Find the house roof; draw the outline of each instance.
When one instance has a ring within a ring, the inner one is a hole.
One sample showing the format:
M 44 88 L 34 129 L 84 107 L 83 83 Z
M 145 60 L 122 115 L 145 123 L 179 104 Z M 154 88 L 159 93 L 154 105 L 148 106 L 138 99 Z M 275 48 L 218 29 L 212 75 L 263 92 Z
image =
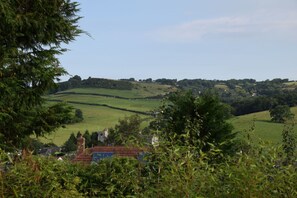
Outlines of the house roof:
M 84 164 L 90 164 L 93 160 L 94 162 L 93 155 L 97 153 L 103 153 L 101 154 L 108 153 L 112 153 L 113 156 L 124 157 L 132 157 L 137 158 L 141 153 L 146 151 L 147 149 L 131 147 L 119 146 L 96 146 L 85 150 L 85 152 L 78 155 L 77 155 L 73 161 L 76 162 L 80 162 Z

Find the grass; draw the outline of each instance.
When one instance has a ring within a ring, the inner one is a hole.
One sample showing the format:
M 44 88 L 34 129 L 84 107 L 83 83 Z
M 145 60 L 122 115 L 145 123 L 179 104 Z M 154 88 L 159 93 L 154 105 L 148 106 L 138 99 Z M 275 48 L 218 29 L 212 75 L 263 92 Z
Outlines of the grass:
M 126 112 L 112 109 L 104 107 L 91 106 L 85 105 L 80 105 L 74 104 L 73 107 L 78 108 L 82 110 L 84 115 L 84 122 L 68 125 L 64 128 L 60 128 L 55 132 L 45 138 L 40 139 L 44 142 L 52 142 L 60 146 L 68 139 L 71 133 L 75 133 L 75 134 L 79 131 L 84 132 L 85 130 L 89 130 L 89 132 L 97 131 L 106 128 L 114 127 L 118 122 L 118 120 L 127 116 L 133 115 L 133 113 Z M 234 131 L 239 132 L 239 137 L 242 137 L 246 131 L 250 130 L 254 123 L 255 127 L 255 131 L 254 132 L 255 136 L 260 138 L 263 140 L 267 140 L 273 143 L 280 143 L 282 138 L 281 136 L 284 124 L 270 122 L 270 117 L 268 111 L 256 113 L 235 117 L 229 120 L 234 126 Z M 292 108 L 292 112 L 297 115 L 297 107 Z M 297 131 L 297 125 L 294 128 L 295 134 Z M 147 126 L 148 122 L 144 122 L 144 126 Z M 147 118 L 149 117 L 143 116 L 141 118 Z M 297 121 L 297 117 L 296 118 L 295 122 Z
M 52 99 L 57 99 L 65 101 L 70 101 L 81 102 L 97 104 L 106 104 L 110 106 L 129 109 L 130 110 L 145 111 L 143 112 L 150 111 L 156 108 L 161 104 L 161 100 L 153 99 L 139 99 L 135 100 L 131 99 L 132 100 L 114 98 L 101 96 L 85 95 L 65 94 L 61 95 L 52 95 L 47 98 Z
M 134 85 L 135 89 L 133 90 L 137 90 L 139 93 L 140 94 L 146 97 L 151 96 L 159 95 L 163 95 L 170 92 L 174 92 L 177 91 L 177 88 L 169 85 L 163 85 L 156 83 L 148 83 L 140 82 L 142 83 L 136 82 L 138 83 L 134 82 Z
M 162 85 L 154 83 L 146 83 L 136 82 L 138 83 L 134 83 L 134 88 L 131 90 L 118 90 L 114 89 L 94 88 L 79 88 L 71 89 L 61 92 L 68 92 L 85 93 L 89 93 L 102 94 L 114 96 L 119 96 L 127 98 L 141 98 L 155 96 L 159 95 L 163 95 L 169 92 L 176 91 L 176 88 L 173 87 L 168 85 Z
M 297 82 L 293 81 L 292 82 L 288 82 L 284 83 L 283 84 L 287 86 L 295 86 L 296 87 L 297 86 Z
M 218 89 L 229 90 L 229 87 L 227 85 L 223 84 L 216 84 L 214 87 Z
M 284 89 L 293 91 L 293 90 L 297 88 L 297 82 L 293 81 L 295 82 L 291 82 L 283 83 L 284 85 Z
M 68 125 L 64 128 L 59 129 L 45 138 L 40 138 L 44 142 L 52 142 L 60 146 L 68 139 L 71 133 L 77 133 L 79 130 L 83 133 L 86 129 L 90 132 L 101 130 L 112 127 L 119 122 L 118 121 L 126 116 L 130 116 L 134 113 L 113 109 L 106 107 L 85 105 L 83 104 L 70 104 L 75 108 L 83 110 L 84 122 Z M 89 95 L 62 94 L 60 95 L 50 95 L 45 97 L 48 99 L 56 99 L 66 101 L 70 101 L 99 104 L 105 104 L 110 106 L 145 112 L 153 110 L 161 105 L 161 100 L 155 99 L 122 99 L 109 97 Z M 119 96 L 127 98 L 141 98 L 159 95 L 163 95 L 170 91 L 176 91 L 172 86 L 156 84 L 157 83 L 136 83 L 133 90 L 117 90 L 113 89 L 91 88 L 80 88 L 67 90 L 66 92 L 89 93 L 102 94 L 115 96 Z M 147 125 L 149 121 L 145 121 L 143 126 Z M 148 118 L 148 116 L 140 116 L 143 118 Z M 52 104 L 52 101 L 47 103 Z
M 240 132 L 239 135 L 243 135 L 245 130 L 246 131 L 247 131 L 251 129 L 254 123 L 255 127 L 255 131 L 254 132 L 255 135 L 263 140 L 267 140 L 272 142 L 275 143 L 280 143 L 282 139 L 282 132 L 284 128 L 284 124 L 271 122 L 270 119 L 269 111 L 264 111 L 262 112 L 261 112 L 245 115 L 232 118 L 230 121 L 233 125 L 235 129 L 233 130 Z M 290 110 L 296 115 L 294 120 L 296 123 L 297 119 L 297 107 L 294 107 Z M 294 130 L 296 134 L 297 131 L 297 126 L 294 126 Z
M 134 114 L 132 113 L 126 112 L 112 109 L 104 107 L 91 106 L 85 105 L 80 105 L 74 104 L 73 107 L 81 109 L 83 112 L 84 120 L 79 123 L 67 125 L 66 128 L 60 128 L 56 131 L 44 138 L 40 138 L 41 141 L 45 143 L 53 142 L 59 146 L 63 145 L 64 143 L 69 137 L 71 133 L 76 133 L 80 130 L 83 134 L 87 129 L 90 132 L 102 130 L 106 128 L 114 127 L 115 124 L 117 124 L 118 120 L 123 118 L 126 116 L 130 116 Z M 147 116 L 140 116 L 143 118 L 147 118 Z M 143 123 L 146 124 L 148 123 Z

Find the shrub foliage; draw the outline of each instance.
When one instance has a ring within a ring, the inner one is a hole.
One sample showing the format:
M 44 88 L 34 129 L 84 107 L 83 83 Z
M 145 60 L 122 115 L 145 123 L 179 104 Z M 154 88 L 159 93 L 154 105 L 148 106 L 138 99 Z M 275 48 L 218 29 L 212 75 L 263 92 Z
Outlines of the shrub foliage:
M 189 145 L 184 146 L 173 144 L 169 142 L 160 142 L 159 147 L 151 148 L 142 161 L 131 158 L 111 158 L 100 161 L 96 164 L 85 166 L 66 161 L 59 161 L 50 157 L 37 157 L 29 155 L 22 159 L 14 160 L 4 152 L 0 152 L 1 167 L 0 176 L 0 197 L 108 197 L 232 197 L 297 197 L 297 182 L 297 159 L 296 154 L 290 156 L 290 161 L 287 160 L 286 151 L 283 146 L 273 146 L 263 142 L 256 146 L 247 142 L 237 154 L 230 156 L 223 153 L 215 145 L 210 145 L 210 149 L 206 152 L 197 149 Z

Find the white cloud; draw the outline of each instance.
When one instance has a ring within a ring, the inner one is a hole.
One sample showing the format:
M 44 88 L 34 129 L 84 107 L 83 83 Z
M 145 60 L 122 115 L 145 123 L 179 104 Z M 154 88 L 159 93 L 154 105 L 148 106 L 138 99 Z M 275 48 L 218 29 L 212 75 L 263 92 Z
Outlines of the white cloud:
M 224 17 L 215 18 L 211 19 L 199 19 L 177 25 L 162 28 L 158 30 L 154 31 L 154 37 L 162 41 L 190 42 L 200 40 L 206 37 L 219 37 L 224 36 L 228 37 L 233 36 L 240 36 L 244 35 L 255 36 L 276 35 L 286 37 L 296 37 L 297 31 L 297 12 L 278 13 L 268 12 L 263 11 L 256 14 L 248 16 Z

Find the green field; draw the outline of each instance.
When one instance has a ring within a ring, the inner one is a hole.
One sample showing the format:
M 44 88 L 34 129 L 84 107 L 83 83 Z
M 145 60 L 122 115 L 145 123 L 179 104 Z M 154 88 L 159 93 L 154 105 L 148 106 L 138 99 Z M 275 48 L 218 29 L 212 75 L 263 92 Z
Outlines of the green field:
M 166 93 L 173 92 L 177 90 L 176 88 L 168 85 L 162 85 L 154 83 L 144 83 L 136 82 L 138 83 L 133 83 L 135 87 L 131 90 L 118 90 L 114 89 L 94 88 L 79 88 L 69 89 L 65 91 L 59 92 L 61 93 L 66 92 L 87 93 L 102 94 L 114 96 L 118 96 L 128 98 L 142 98 L 155 96 L 160 95 L 165 95 Z
M 159 95 L 163 95 L 171 91 L 175 91 L 175 89 L 170 86 L 148 83 L 138 83 L 135 89 L 129 90 L 120 90 L 96 88 L 80 88 L 67 90 L 66 92 L 86 93 L 86 95 L 70 94 L 55 94 L 44 97 L 47 99 L 61 100 L 66 102 L 69 101 L 80 102 L 93 104 L 108 105 L 114 107 L 145 112 L 152 111 L 162 104 L 160 99 L 121 99 L 117 98 L 93 95 L 87 95 L 87 93 L 96 94 L 100 94 L 130 98 L 141 98 Z M 135 114 L 127 111 L 118 110 L 106 107 L 81 104 L 70 104 L 76 109 L 81 109 L 83 113 L 84 118 L 83 122 L 67 125 L 66 128 L 61 128 L 45 138 L 40 138 L 44 142 L 52 142 L 58 145 L 62 145 L 69 137 L 72 132 L 76 133 L 79 131 L 83 132 L 88 129 L 91 132 L 101 130 L 112 127 L 121 119 L 127 116 Z M 152 118 L 149 116 L 140 116 L 143 118 Z M 48 102 L 48 104 L 52 104 L 54 102 Z M 144 125 L 148 124 L 147 120 Z
M 75 134 L 79 131 L 84 132 L 85 130 L 89 130 L 89 132 L 97 131 L 102 130 L 106 128 L 114 127 L 115 124 L 117 124 L 118 120 L 123 118 L 126 116 L 130 116 L 134 114 L 132 113 L 126 112 L 124 111 L 116 110 L 105 107 L 100 107 L 94 106 L 73 104 L 72 107 L 81 109 L 83 111 L 84 119 L 82 122 L 74 124 L 67 125 L 66 128 L 61 128 L 51 134 L 45 138 L 41 138 L 42 141 L 47 143 L 52 142 L 60 146 L 68 139 L 71 133 L 75 133 Z M 143 118 L 148 118 L 148 116 L 140 116 Z
M 47 137 L 47 139 L 42 138 L 42 142 L 52 142 L 58 145 L 61 145 L 67 140 L 71 133 L 76 133 L 79 131 L 84 132 L 87 128 L 90 132 L 95 131 L 102 130 L 105 128 L 113 127 L 117 123 L 119 119 L 128 116 L 133 115 L 133 113 L 126 112 L 112 109 L 104 107 L 97 107 L 85 105 L 81 105 L 73 104 L 74 108 L 78 108 L 82 110 L 84 115 L 84 121 L 80 123 L 68 125 L 67 124 L 66 128 L 61 128 Z M 235 117 L 229 120 L 234 125 L 234 131 L 239 133 L 239 137 L 245 134 L 245 131 L 251 130 L 254 122 L 255 128 L 254 133 L 256 137 L 275 143 L 279 143 L 281 140 L 281 134 L 284 127 L 284 124 L 274 123 L 270 122 L 269 111 L 262 112 L 256 113 Z M 291 109 L 297 115 L 297 106 Z M 297 126 L 293 129 L 297 132 Z M 141 116 L 144 118 L 149 118 L 146 116 Z
M 232 118 L 230 121 L 233 125 L 235 129 L 233 130 L 240 132 L 239 135 L 243 135 L 246 131 L 251 130 L 251 129 L 254 123 L 255 127 L 255 128 L 254 132 L 255 136 L 260 138 L 264 140 L 270 141 L 274 143 L 280 143 L 282 138 L 281 135 L 284 128 L 284 124 L 270 122 L 270 117 L 268 111 L 261 112 L 245 115 Z M 294 107 L 290 110 L 296 115 L 295 118 L 295 123 L 297 120 L 297 107 Z M 295 134 L 297 131 L 297 126 L 295 126 L 294 128 Z
M 131 110 L 143 111 L 144 112 L 150 111 L 154 109 L 160 105 L 161 101 L 162 100 L 152 99 L 123 99 L 108 97 L 100 96 L 88 95 L 62 94 L 60 95 L 53 95 L 46 98 L 50 99 L 54 99 L 66 101 L 71 101 L 88 103 L 95 104 L 106 104 L 110 106 L 121 108 L 125 108 Z

